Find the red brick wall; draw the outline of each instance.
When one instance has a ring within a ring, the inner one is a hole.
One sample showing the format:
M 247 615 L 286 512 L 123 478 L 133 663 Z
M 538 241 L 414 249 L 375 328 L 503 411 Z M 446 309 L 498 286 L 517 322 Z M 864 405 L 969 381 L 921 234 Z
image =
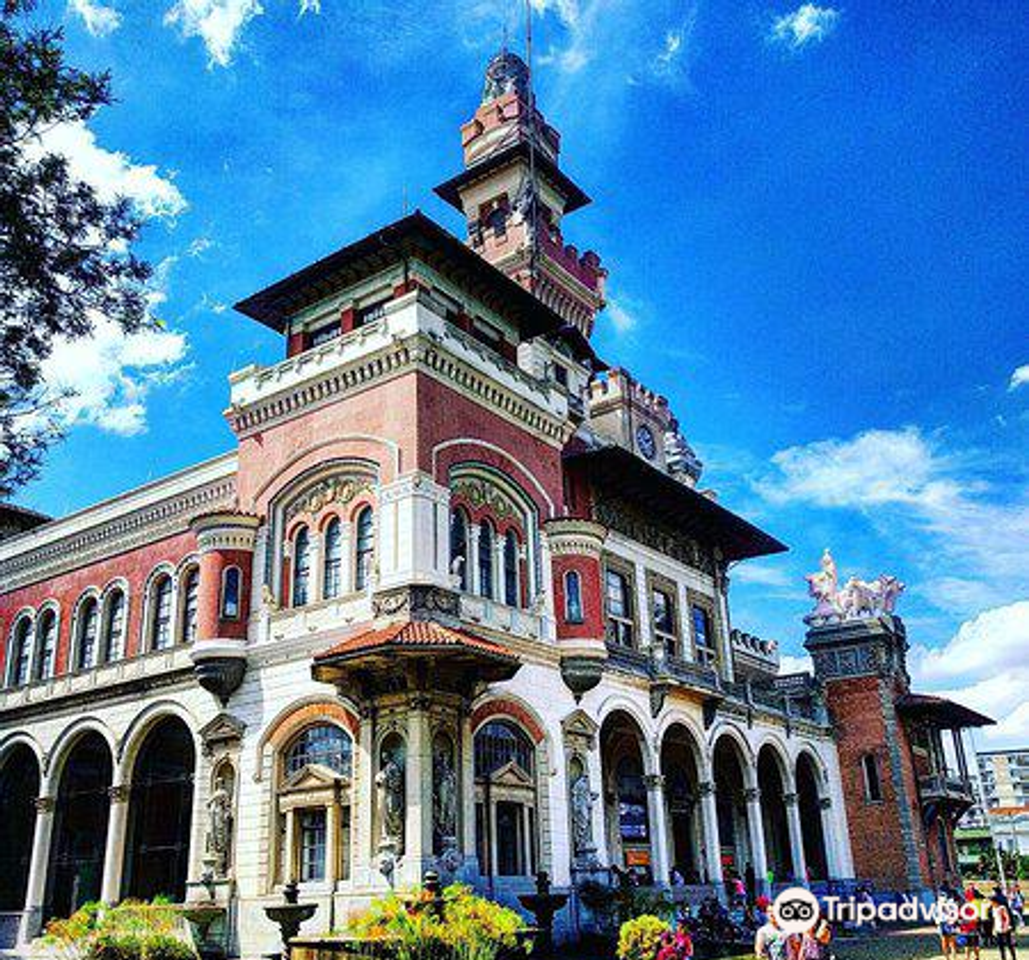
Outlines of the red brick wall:
M 126 623 L 126 656 L 133 656 L 139 649 L 143 627 L 144 593 L 148 577 L 161 563 L 169 563 L 175 566 L 196 550 L 195 536 L 190 532 L 185 532 L 121 554 L 109 557 L 54 578 L 17 589 L 0 597 L 0 635 L 3 639 L 3 648 L 0 652 L 0 675 L 2 675 L 7 651 L 7 641 L 14 618 L 24 606 L 38 610 L 43 601 L 56 599 L 60 606 L 60 628 L 56 666 L 57 674 L 67 671 L 71 640 L 72 617 L 76 603 L 84 591 L 91 587 L 102 589 L 114 579 L 123 578 L 128 581 L 128 615 Z
M 603 611 L 601 571 L 599 561 L 591 557 L 576 555 L 559 555 L 552 558 L 553 591 L 557 619 L 556 630 L 558 639 L 603 639 L 605 630 Z M 580 574 L 583 614 L 583 623 L 576 624 L 565 621 L 565 573 L 573 569 Z
M 908 881 L 899 797 L 893 783 L 893 763 L 877 678 L 860 678 L 827 683 L 828 704 L 836 726 L 843 792 L 847 805 L 848 823 L 856 876 L 861 878 L 881 880 L 902 889 L 908 887 Z M 901 775 L 909 801 L 909 812 L 918 848 L 923 878 L 928 882 L 929 872 L 917 800 L 917 790 L 909 746 L 903 727 L 898 724 L 899 751 L 901 759 Z M 883 802 L 867 802 L 861 760 L 868 752 L 878 756 Z

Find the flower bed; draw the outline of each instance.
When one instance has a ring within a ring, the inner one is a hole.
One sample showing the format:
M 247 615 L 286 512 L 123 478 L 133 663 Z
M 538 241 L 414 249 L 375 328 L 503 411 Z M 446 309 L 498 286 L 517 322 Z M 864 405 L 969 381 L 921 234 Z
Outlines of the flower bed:
M 44 943 L 59 956 L 72 960 L 198 960 L 189 937 L 188 929 L 177 906 L 160 901 L 149 903 L 127 901 L 115 907 L 108 907 L 99 903 L 88 903 L 67 919 L 55 919 L 48 924 L 43 937 Z

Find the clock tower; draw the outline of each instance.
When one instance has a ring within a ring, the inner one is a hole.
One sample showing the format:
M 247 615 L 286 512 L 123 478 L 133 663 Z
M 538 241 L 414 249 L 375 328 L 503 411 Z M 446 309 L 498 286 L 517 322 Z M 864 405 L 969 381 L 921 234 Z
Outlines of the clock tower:
M 487 66 L 481 103 L 472 118 L 461 127 L 464 171 L 436 187 L 436 193 L 465 216 L 469 246 L 519 283 L 589 338 L 596 314 L 604 305 L 605 271 L 596 252 L 581 253 L 563 238 L 563 218 L 589 203 L 589 198 L 559 167 L 560 135 L 536 109 L 527 64 L 515 53 L 502 49 Z

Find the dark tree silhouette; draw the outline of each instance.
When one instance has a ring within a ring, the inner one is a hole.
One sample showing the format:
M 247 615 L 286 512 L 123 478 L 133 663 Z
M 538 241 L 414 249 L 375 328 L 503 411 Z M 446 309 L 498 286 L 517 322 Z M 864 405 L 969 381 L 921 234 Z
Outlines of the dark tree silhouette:
M 65 63 L 62 31 L 30 23 L 35 0 L 3 0 L 0 18 L 0 498 L 37 476 L 44 452 L 61 434 L 54 406 L 62 399 L 42 381 L 42 365 L 57 338 L 73 340 L 90 335 L 97 317 L 105 315 L 129 333 L 152 322 L 147 311 L 146 284 L 152 269 L 130 251 L 142 223 L 127 200 L 102 201 L 91 186 L 71 177 L 64 157 L 40 152 L 39 137 L 56 124 L 88 120 L 98 109 L 112 102 L 109 74 L 79 71 Z

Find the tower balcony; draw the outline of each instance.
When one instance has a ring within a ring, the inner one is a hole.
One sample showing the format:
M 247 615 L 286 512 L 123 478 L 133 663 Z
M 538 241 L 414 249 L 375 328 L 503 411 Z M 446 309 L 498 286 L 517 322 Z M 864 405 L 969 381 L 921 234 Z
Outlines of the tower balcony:
M 970 779 L 959 775 L 951 770 L 920 777 L 918 781 L 919 796 L 923 806 L 931 804 L 950 809 L 958 817 L 974 804 L 975 799 Z

